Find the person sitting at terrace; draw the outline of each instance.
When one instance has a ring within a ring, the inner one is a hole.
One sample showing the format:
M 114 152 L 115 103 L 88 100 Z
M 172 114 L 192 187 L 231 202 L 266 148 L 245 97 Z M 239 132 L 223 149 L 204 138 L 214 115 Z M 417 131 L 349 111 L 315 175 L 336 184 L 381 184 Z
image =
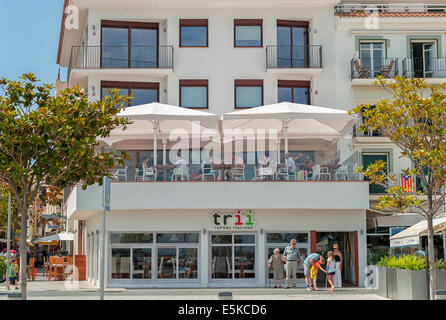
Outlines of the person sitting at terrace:
M 213 169 L 213 167 L 214 163 L 213 158 L 210 157 L 204 161 L 203 164 L 203 171 L 205 171 L 201 173 L 206 174 L 210 174 L 208 173 L 215 175 L 216 177 L 218 176 L 218 172 Z
M 267 153 L 265 153 L 259 160 L 258 162 L 261 167 L 268 167 L 271 161 L 270 157 L 269 159 L 269 154 Z
M 226 173 L 226 177 L 224 178 L 228 181 L 233 181 L 232 171 L 231 170 L 227 170 Z
M 180 156 L 182 155 L 177 155 L 177 158 L 174 164 L 176 168 L 177 167 L 180 167 L 185 165 L 186 164 L 185 160 Z
M 244 166 L 244 161 L 242 157 L 238 156 L 236 156 L 234 162 L 234 167 L 239 168 L 245 167 Z
M 303 166 L 303 170 L 307 172 L 307 173 L 311 173 L 313 170 L 313 164 L 312 160 L 308 159 L 310 160 L 305 160 Z

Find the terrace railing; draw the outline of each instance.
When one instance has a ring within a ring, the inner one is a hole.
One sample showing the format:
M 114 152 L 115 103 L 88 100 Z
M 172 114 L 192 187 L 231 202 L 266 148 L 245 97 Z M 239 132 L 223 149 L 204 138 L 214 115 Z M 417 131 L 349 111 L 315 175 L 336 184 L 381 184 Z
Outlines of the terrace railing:
M 434 57 L 427 60 L 423 58 L 405 58 L 402 62 L 402 76 L 409 78 L 446 78 L 446 57 Z
M 322 68 L 322 45 L 297 45 L 293 46 L 275 45 L 268 45 L 266 48 L 266 69 L 281 68 Z
M 372 79 L 378 76 L 382 76 L 385 78 L 392 78 L 398 75 L 398 58 L 383 58 L 379 59 L 353 58 L 351 61 L 351 79 Z

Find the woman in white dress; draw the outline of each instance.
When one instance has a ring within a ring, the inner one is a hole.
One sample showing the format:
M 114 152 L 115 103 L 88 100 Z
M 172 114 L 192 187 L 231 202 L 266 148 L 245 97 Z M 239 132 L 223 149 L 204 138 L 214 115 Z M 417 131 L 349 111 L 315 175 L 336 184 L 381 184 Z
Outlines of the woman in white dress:
M 334 284 L 336 288 L 341 288 L 342 286 L 342 265 L 343 259 L 342 254 L 339 248 L 338 244 L 334 244 L 333 247 L 333 255 L 336 262 L 336 266 L 334 280 Z

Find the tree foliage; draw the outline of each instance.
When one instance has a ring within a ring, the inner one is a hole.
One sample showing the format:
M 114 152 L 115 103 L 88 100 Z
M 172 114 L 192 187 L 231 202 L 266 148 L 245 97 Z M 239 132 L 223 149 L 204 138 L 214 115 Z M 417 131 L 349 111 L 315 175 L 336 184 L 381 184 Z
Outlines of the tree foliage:
M 42 83 L 31 73 L 22 75 L 19 81 L 11 81 L 4 78 L 0 80 L 0 183 L 6 184 L 13 194 L 13 198 L 20 210 L 21 222 L 21 261 L 26 261 L 26 244 L 28 209 L 33 202 L 41 185 L 47 187 L 49 199 L 53 198 L 64 188 L 81 182 L 84 187 L 101 181 L 102 175 L 107 175 L 117 161 L 122 162 L 122 157 L 112 152 L 98 151 L 96 137 L 107 137 L 112 129 L 128 124 L 128 119 L 117 117 L 119 106 L 124 107 L 130 98 L 118 95 L 116 90 L 102 100 L 90 102 L 85 91 L 77 87 L 67 88 L 54 97 L 52 85 Z M 21 264 L 20 277 L 22 293 L 22 298 L 26 300 L 26 264 Z

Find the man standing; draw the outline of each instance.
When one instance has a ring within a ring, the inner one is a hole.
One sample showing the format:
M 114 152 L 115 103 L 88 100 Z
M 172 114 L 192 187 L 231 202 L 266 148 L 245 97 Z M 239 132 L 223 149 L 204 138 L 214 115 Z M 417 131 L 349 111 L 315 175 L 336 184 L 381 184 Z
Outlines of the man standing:
M 304 273 L 306 285 L 307 290 L 311 291 L 312 290 L 311 286 L 310 271 L 311 266 L 313 266 L 318 260 L 322 265 L 324 261 L 324 260 L 323 256 L 317 253 L 311 253 L 305 260 L 303 264 L 304 266 Z
M 290 246 L 287 246 L 284 250 L 283 255 L 283 259 L 286 264 L 286 281 L 284 289 L 285 288 L 286 289 L 290 287 L 290 279 L 292 278 L 293 287 L 296 288 L 296 278 L 297 268 L 299 257 L 299 250 L 295 247 L 296 245 L 296 241 L 297 240 L 293 239 L 290 242 Z
M 290 175 L 294 177 L 295 177 L 296 167 L 295 162 L 292 157 L 291 157 L 289 152 L 288 151 L 285 155 L 285 162 L 288 173 L 288 181 Z

